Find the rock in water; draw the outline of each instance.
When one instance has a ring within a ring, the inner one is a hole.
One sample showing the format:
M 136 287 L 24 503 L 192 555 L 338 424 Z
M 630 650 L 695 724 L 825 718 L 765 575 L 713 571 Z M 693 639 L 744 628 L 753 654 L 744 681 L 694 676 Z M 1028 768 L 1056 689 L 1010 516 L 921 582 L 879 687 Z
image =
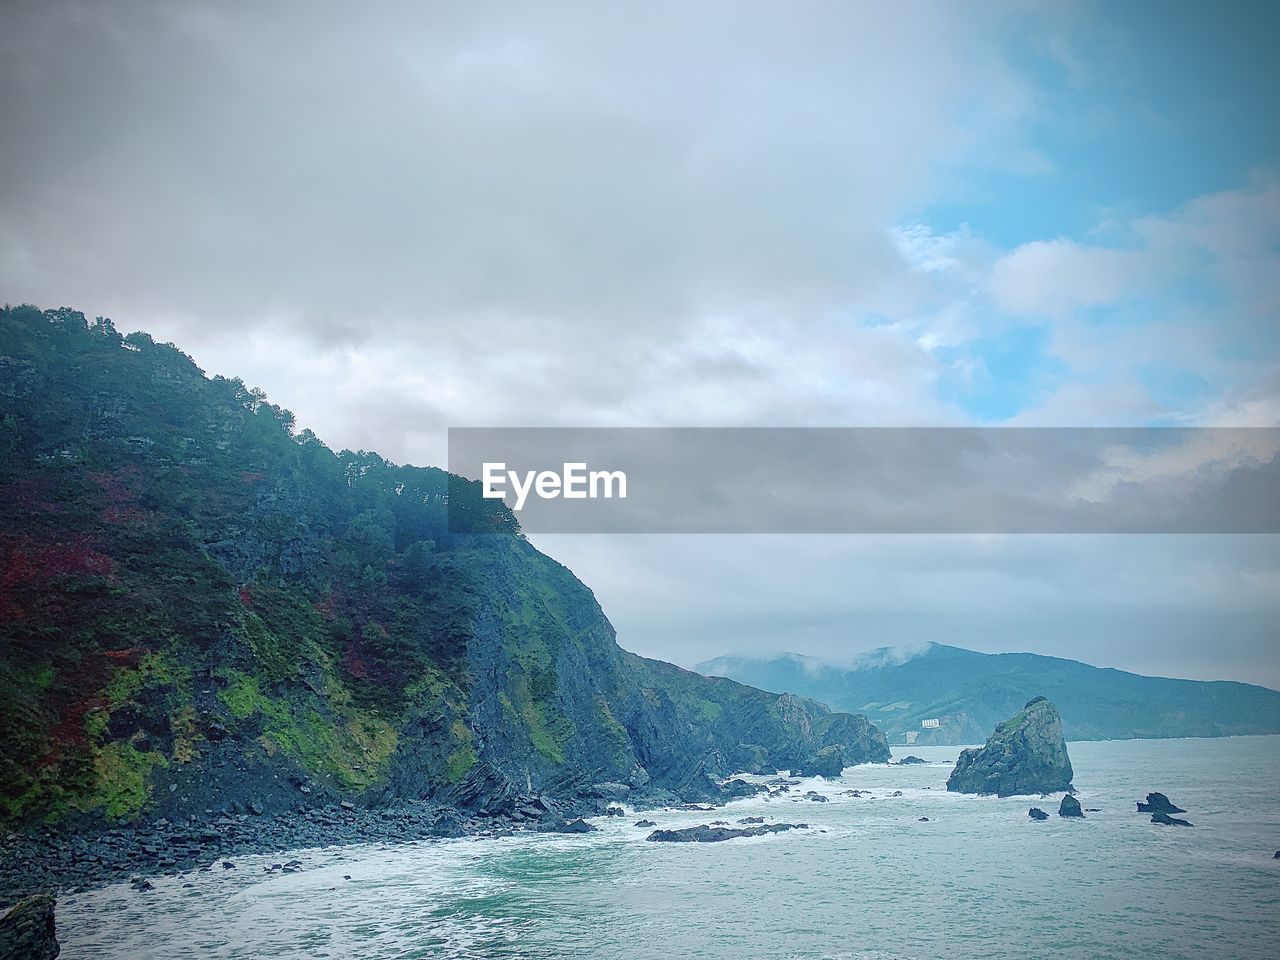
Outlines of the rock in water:
M 1046 812 L 1039 808 L 1033 807 L 1029 809 L 1029 815 L 1031 819 L 1039 821 L 1047 820 L 1049 816 Z
M 1063 738 L 1061 720 L 1057 707 L 1043 697 L 1035 697 L 1015 716 L 999 725 L 984 747 L 963 750 L 947 783 L 947 791 L 1003 796 L 1050 793 L 1070 789 L 1073 772 Z
M 706 825 L 682 829 L 653 831 L 646 839 L 652 842 L 717 842 L 744 837 L 751 837 L 797 829 L 807 829 L 807 824 L 778 823 L 744 828 L 717 827 Z
M 0 920 L 0 960 L 52 960 L 60 954 L 60 946 L 56 937 L 54 913 L 55 898 L 46 894 L 41 894 L 18 901 Z
M 927 763 L 927 761 L 919 757 L 913 755 L 909 755 L 896 762 L 896 765 L 918 765 Z
M 1147 794 L 1147 803 L 1137 802 L 1137 812 L 1173 814 L 1186 812 L 1183 808 L 1177 807 L 1164 794 L 1157 792 Z
M 1058 813 L 1062 817 L 1071 817 L 1084 818 L 1084 814 L 1078 801 L 1070 794 L 1066 794 L 1062 799 Z
M 1186 820 L 1169 816 L 1167 813 L 1159 812 L 1152 813 L 1151 822 L 1163 825 L 1176 825 L 1192 827 L 1192 823 Z

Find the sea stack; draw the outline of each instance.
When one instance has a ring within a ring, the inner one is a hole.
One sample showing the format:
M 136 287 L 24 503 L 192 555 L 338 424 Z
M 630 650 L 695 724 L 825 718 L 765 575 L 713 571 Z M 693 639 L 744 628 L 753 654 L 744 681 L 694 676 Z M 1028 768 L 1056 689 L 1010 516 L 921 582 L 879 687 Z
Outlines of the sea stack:
M 1062 799 L 1059 810 L 1059 816 L 1066 817 L 1085 818 L 1080 803 L 1070 794 L 1065 794 Z
M 1173 804 L 1166 795 L 1158 792 L 1148 793 L 1146 802 L 1137 801 L 1137 812 L 1173 814 L 1187 812 L 1183 809 Z
M 947 791 L 1005 796 L 1070 791 L 1073 773 L 1063 737 L 1061 719 L 1057 708 L 1043 696 L 1029 701 L 1018 714 L 999 725 L 983 747 L 963 750 L 947 783 Z

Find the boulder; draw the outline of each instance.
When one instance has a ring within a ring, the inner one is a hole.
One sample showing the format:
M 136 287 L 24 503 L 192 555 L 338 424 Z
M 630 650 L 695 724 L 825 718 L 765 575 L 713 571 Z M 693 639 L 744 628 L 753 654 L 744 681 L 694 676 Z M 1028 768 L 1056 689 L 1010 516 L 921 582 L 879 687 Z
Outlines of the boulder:
M 1156 812 L 1152 814 L 1151 821 L 1153 823 L 1164 825 L 1175 825 L 1191 827 L 1193 824 L 1185 819 L 1181 819 L 1169 816 L 1166 812 Z
M 1059 817 L 1065 817 L 1084 818 L 1084 814 L 1078 801 L 1070 794 L 1065 794 L 1062 799 L 1058 813 Z
M 1137 801 L 1137 812 L 1172 814 L 1187 812 L 1173 804 L 1166 795 L 1158 792 L 1148 793 L 1146 802 Z
M 918 765 L 927 763 L 927 761 L 914 755 L 910 755 L 896 762 L 896 765 Z
M 741 828 L 717 827 L 708 825 L 672 830 L 655 830 L 645 839 L 652 842 L 695 842 L 699 843 L 718 842 L 737 838 L 758 836 L 795 829 L 807 829 L 807 824 L 793 824 L 782 823 Z
M 629 795 L 632 789 L 629 785 L 617 782 L 610 781 L 595 784 L 583 791 L 585 796 L 608 800 L 625 800 Z
M 565 820 L 558 817 L 549 817 L 535 827 L 540 833 L 593 833 L 599 829 L 580 817 L 572 820 Z
M 643 819 L 635 822 L 634 826 L 640 828 L 649 828 L 657 826 L 655 822 L 647 819 Z
M 1041 821 L 1049 819 L 1049 815 L 1041 809 L 1033 806 L 1029 811 L 1030 818 L 1034 820 Z
M 60 954 L 60 946 L 57 940 L 54 914 L 55 898 L 47 894 L 39 894 L 19 901 L 0 918 L 0 960 L 51 960 Z
M 752 797 L 760 793 L 768 793 L 768 788 L 762 784 L 756 784 L 737 778 L 733 778 L 720 785 L 721 802 L 727 802 L 732 800 Z
M 1044 697 L 1035 697 L 1018 714 L 999 725 L 983 747 L 965 749 L 961 754 L 947 782 L 947 790 L 953 792 L 1007 796 L 1025 794 L 1046 794 L 1070 789 L 1073 772 L 1062 733 L 1061 719 L 1057 708 Z

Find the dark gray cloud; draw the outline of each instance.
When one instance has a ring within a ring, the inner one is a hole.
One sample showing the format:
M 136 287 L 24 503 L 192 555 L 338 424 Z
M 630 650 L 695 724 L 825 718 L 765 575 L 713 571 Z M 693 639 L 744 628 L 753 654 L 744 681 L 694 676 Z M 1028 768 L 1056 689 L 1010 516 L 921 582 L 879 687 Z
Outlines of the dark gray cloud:
M 367 337 L 375 326 L 426 340 L 450 322 L 487 323 L 497 335 L 531 321 L 554 328 L 565 323 L 671 325 L 691 312 L 773 302 L 825 310 L 874 290 L 897 258 L 882 229 L 932 176 L 938 156 L 965 154 L 982 134 L 1002 135 L 1028 108 L 1026 91 L 998 54 L 997 12 L 960 11 L 942 4 L 908 12 L 834 4 L 685 6 L 376 4 L 52 3 L 8 6 L 2 72 L 6 90 L 4 180 L 12 185 L 0 214 L 11 255 L 27 269 L 8 273 L 36 295 L 102 301 L 138 312 L 246 325 L 273 311 L 323 339 Z

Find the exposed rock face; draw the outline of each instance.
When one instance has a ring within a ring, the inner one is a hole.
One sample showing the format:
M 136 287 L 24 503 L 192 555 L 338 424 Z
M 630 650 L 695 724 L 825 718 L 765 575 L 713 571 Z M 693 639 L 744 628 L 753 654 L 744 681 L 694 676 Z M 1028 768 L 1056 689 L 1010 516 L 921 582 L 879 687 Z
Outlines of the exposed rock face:
M 1077 799 L 1068 793 L 1062 799 L 1058 813 L 1062 817 L 1067 817 L 1084 818 L 1084 814 Z
M 55 900 L 51 895 L 43 894 L 30 897 L 18 902 L 0 920 L 0 960 L 51 960 L 60 954 L 60 946 L 56 937 L 54 913 Z
M 1034 820 L 1041 821 L 1046 820 L 1050 817 L 1046 812 L 1041 809 L 1033 806 L 1029 811 L 1029 817 Z
M 1037 697 L 1027 703 L 1019 714 L 999 725 L 983 747 L 965 749 L 961 754 L 947 784 L 947 791 L 1004 796 L 1047 793 L 1070 790 L 1073 773 L 1063 737 L 1060 716 L 1055 706 L 1043 697 Z
M 821 749 L 806 763 L 801 766 L 797 772 L 802 776 L 807 777 L 821 776 L 827 779 L 835 779 L 839 778 L 845 766 L 844 757 L 844 749 L 836 745 L 829 745 Z
M 1186 812 L 1183 808 L 1177 807 L 1164 794 L 1157 792 L 1147 794 L 1147 799 L 1145 803 L 1137 801 L 1137 812 L 1172 814 Z
M 719 842 L 736 838 L 757 836 L 796 829 L 807 829 L 807 824 L 778 823 L 744 828 L 718 827 L 706 825 L 674 830 L 656 830 L 645 839 L 654 842 Z

